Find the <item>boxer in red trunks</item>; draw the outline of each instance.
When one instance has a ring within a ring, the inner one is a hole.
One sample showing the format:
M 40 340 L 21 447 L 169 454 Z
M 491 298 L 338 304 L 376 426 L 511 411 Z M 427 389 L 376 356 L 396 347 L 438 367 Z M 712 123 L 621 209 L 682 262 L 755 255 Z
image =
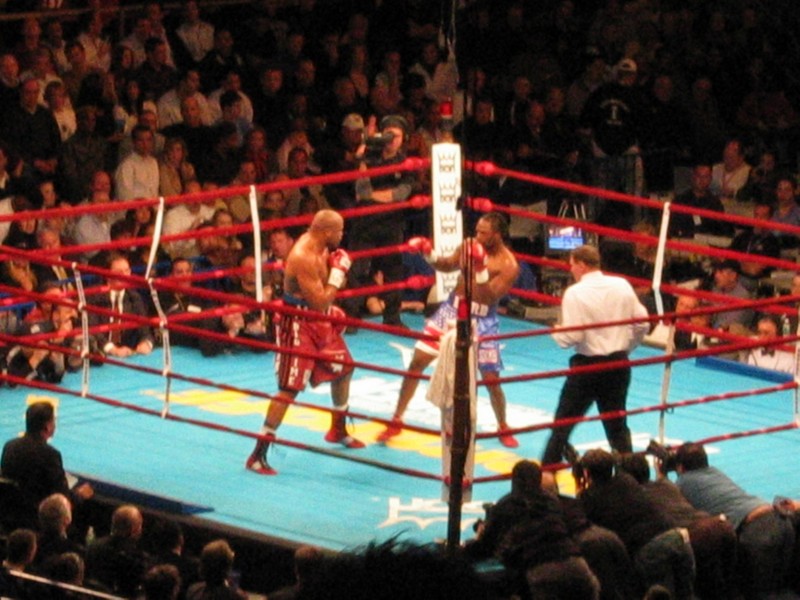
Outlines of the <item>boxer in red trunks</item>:
M 351 262 L 346 252 L 337 248 L 342 239 L 344 223 L 342 217 L 333 210 L 322 210 L 316 213 L 308 231 L 299 238 L 288 255 L 284 269 L 284 303 L 292 308 L 308 311 L 308 315 L 283 314 L 280 319 L 277 334 L 278 345 L 293 352 L 277 352 L 276 357 L 276 368 L 279 390 L 269 406 L 262 430 L 262 435 L 246 462 L 247 469 L 270 476 L 277 473 L 267 462 L 266 454 L 289 405 L 310 381 L 312 386 L 330 381 L 333 407 L 331 426 L 325 437 L 325 441 L 341 444 L 348 448 L 363 448 L 364 444 L 347 433 L 345 423 L 352 369 L 351 358 L 342 336 L 343 327 L 323 319 L 327 314 L 344 315 L 333 303 L 337 292 L 344 283 Z M 325 355 L 324 359 L 313 356 L 299 356 L 297 351 L 314 355 Z

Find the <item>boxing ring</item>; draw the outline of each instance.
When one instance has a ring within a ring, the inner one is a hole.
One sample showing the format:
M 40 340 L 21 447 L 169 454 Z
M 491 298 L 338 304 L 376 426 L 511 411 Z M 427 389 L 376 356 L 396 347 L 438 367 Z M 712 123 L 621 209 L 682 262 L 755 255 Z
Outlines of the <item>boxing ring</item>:
M 445 539 L 449 508 L 442 498 L 440 411 L 425 400 L 424 380 L 405 415 L 406 431 L 384 445 L 374 441 L 392 416 L 403 372 L 424 324 L 422 315 L 405 314 L 410 331 L 383 326 L 374 320 L 331 319 L 341 325 L 358 324 L 359 334 L 346 337 L 355 365 L 350 396 L 350 428 L 367 448 L 352 450 L 323 442 L 331 407 L 328 385 L 306 390 L 289 410 L 269 457 L 279 476 L 261 477 L 244 468 L 275 386 L 270 342 L 243 341 L 241 351 L 203 359 L 197 350 L 166 345 L 147 355 L 121 359 L 93 356 L 76 342 L 76 350 L 84 359 L 84 370 L 65 376 L 59 386 L 5 375 L 0 406 L 0 432 L 6 440 L 23 430 L 26 403 L 47 398 L 58 404 L 58 425 L 53 444 L 62 452 L 67 470 L 116 495 L 196 519 L 250 531 L 286 544 L 310 543 L 336 550 L 392 537 L 428 542 Z M 662 433 L 665 444 L 676 445 L 688 440 L 705 442 L 713 463 L 752 493 L 771 499 L 776 494 L 800 498 L 796 386 L 794 378 L 715 359 L 715 354 L 761 346 L 758 341 L 723 335 L 723 347 L 670 354 L 659 348 L 641 347 L 630 355 L 634 371 L 627 404 L 634 449 L 641 450 Z M 482 505 L 507 493 L 510 468 L 520 459 L 541 457 L 571 352 L 557 347 L 544 326 L 504 316 L 500 336 L 505 367 L 500 379 L 508 401 L 508 419 L 520 444 L 515 450 L 501 446 L 486 390 L 479 385 L 475 469 L 471 501 L 462 506 L 462 537 L 470 537 L 473 522 L 484 515 Z M 503 170 L 485 163 L 470 166 L 481 176 L 513 176 L 573 192 L 606 195 L 609 201 L 654 202 Z M 180 202 L 204 202 L 209 194 L 45 211 L 35 216 L 118 210 L 144 203 L 158 208 L 157 229 L 166 207 Z M 591 411 L 574 430 L 570 440 L 579 452 L 607 445 L 598 414 Z M 137 327 L 142 321 L 162 330 L 216 336 L 192 326 L 197 314 L 168 318 L 162 315 L 152 318 L 128 318 L 118 327 Z M 66 247 L 58 259 L 41 252 L 27 254 L 31 261 L 63 264 L 77 279 L 107 275 L 104 269 L 75 263 L 67 253 L 86 251 L 86 247 Z M 247 193 L 254 208 L 257 191 L 355 179 L 362 172 L 212 192 L 215 197 Z M 87 302 L 92 290 L 105 290 L 102 280 L 88 279 L 62 301 L 75 307 L 81 316 L 103 310 Z M 175 289 L 176 281 L 154 275 L 152 264 L 144 272 L 123 279 L 146 292 Z M 494 207 L 516 217 L 567 224 L 570 220 L 491 205 L 486 199 L 472 199 L 471 205 L 478 213 Z M 662 239 L 661 245 L 721 257 L 741 257 L 735 252 Z M 580 223 L 584 230 L 659 245 L 658 238 Z M 220 304 L 204 316 L 225 314 L 228 294 L 199 286 L 193 293 Z M 747 306 L 787 313 L 799 297 L 750 301 Z M 256 240 L 270 228 L 307 223 L 302 217 L 260 223 L 253 208 Z M 237 304 L 269 312 L 289 310 L 269 301 L 236 297 Z M 4 287 L 6 308 L 40 296 Z M 565 270 L 564 261 L 518 254 L 518 259 Z M 107 244 L 103 248 L 158 244 L 157 236 Z M 559 298 L 518 290 L 514 294 L 555 306 Z M 89 327 L 83 322 L 74 332 L 76 340 L 110 326 Z M 432 283 L 417 275 L 397 287 L 417 289 Z M 390 206 L 346 211 L 345 218 L 397 208 Z M 236 272 L 215 270 L 193 276 L 194 283 Z M 430 199 L 416 197 L 400 208 L 424 210 Z M 254 226 L 246 224 L 215 232 L 252 234 Z M 168 241 L 215 233 L 201 230 L 159 239 Z M 416 158 L 400 166 L 417 171 L 428 165 Z M 558 475 L 564 492 L 573 490 L 566 470 Z M 386 288 L 372 286 L 342 294 L 371 294 Z M 32 345 L 50 343 L 40 334 L 25 341 Z M 796 334 L 777 339 L 776 346 L 795 342 Z M 765 259 L 784 269 L 796 264 L 783 260 Z M 25 251 L 2 247 L 6 259 Z M 372 250 L 372 254 L 408 250 L 401 247 Z M 20 340 L 4 334 L 0 340 L 10 345 Z M 725 217 L 744 225 L 748 219 Z M 679 291 L 663 284 L 663 293 Z M 24 213 L 0 219 L 25 218 Z

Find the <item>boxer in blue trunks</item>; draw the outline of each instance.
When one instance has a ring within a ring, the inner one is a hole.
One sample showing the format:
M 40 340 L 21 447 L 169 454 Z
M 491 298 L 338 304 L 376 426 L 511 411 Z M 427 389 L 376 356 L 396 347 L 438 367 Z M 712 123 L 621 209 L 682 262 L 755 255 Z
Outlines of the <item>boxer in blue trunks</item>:
M 473 301 L 470 313 L 475 323 L 479 340 L 477 359 L 479 370 L 499 373 L 503 366 L 499 350 L 499 340 L 482 340 L 487 336 L 493 336 L 499 333 L 499 321 L 496 305 L 483 305 Z M 452 291 L 448 298 L 426 322 L 423 332 L 429 336 L 441 337 L 444 333 L 453 328 L 457 320 L 458 298 Z M 432 340 L 419 340 L 414 348 L 430 355 L 435 358 L 439 352 L 439 342 Z
M 507 221 L 501 213 L 491 212 L 480 218 L 476 226 L 475 237 L 463 243 L 472 243 L 473 273 L 471 313 L 477 324 L 478 338 L 496 334 L 500 331 L 496 305 L 508 292 L 516 280 L 519 270 L 517 261 L 505 243 L 508 231 Z M 501 387 L 496 381 L 502 368 L 498 341 L 479 341 L 477 356 L 478 366 L 489 393 L 492 407 L 498 423 L 499 439 L 504 446 L 514 448 L 518 446 L 516 439 L 507 432 L 509 428 L 506 419 L 506 399 Z M 425 324 L 424 333 L 438 338 L 456 323 L 458 297 L 463 297 L 465 281 L 462 273 L 457 284 L 456 290 Z M 402 382 L 397 405 L 391 423 L 377 438 L 379 442 L 386 442 L 402 432 L 404 412 L 416 391 L 420 379 L 408 374 Z M 413 238 L 407 243 L 415 250 L 421 252 L 435 269 L 446 273 L 461 269 L 461 246 L 450 256 L 437 257 L 433 255 L 431 241 L 424 238 Z M 438 342 L 421 339 L 415 346 L 415 350 L 408 369 L 411 374 L 421 374 L 439 353 Z

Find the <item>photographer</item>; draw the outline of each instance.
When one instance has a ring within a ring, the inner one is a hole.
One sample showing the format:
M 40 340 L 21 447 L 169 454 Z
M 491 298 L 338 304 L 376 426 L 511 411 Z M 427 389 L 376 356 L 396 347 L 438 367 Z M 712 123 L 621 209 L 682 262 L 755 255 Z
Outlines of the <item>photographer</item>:
M 375 135 L 375 120 L 371 116 L 367 129 L 367 136 L 364 143 L 357 152 L 360 170 L 401 164 L 406 158 L 404 146 L 409 134 L 409 125 L 403 117 L 398 115 L 389 115 L 380 120 L 380 135 Z M 393 211 L 353 219 L 348 242 L 348 250 L 353 252 L 385 246 L 401 245 L 405 239 L 405 219 L 401 212 Z M 356 197 L 359 206 L 404 202 L 410 197 L 414 178 L 411 173 L 399 173 L 357 180 L 355 185 Z M 404 271 L 401 253 L 393 253 L 389 255 L 355 261 L 349 273 L 348 289 L 372 285 L 371 274 L 379 271 L 383 273 L 386 285 L 404 280 Z M 383 315 L 383 324 L 405 327 L 400 318 L 402 292 L 393 291 L 381 295 L 385 305 Z M 348 315 L 357 317 L 362 299 L 355 297 L 342 304 Z
M 527 520 L 554 516 L 563 520 L 563 515 L 558 499 L 541 488 L 542 471 L 536 463 L 526 460 L 521 460 L 514 465 L 511 474 L 511 492 L 503 496 L 495 503 L 486 507 L 486 519 L 477 521 L 475 528 L 477 536 L 466 543 L 465 550 L 466 554 L 474 559 L 488 558 L 496 555 L 503 541 L 512 529 Z
M 693 598 L 694 558 L 686 530 L 676 527 L 666 513 L 650 500 L 636 481 L 627 473 L 619 470 L 614 474 L 615 460 L 611 453 L 601 449 L 589 450 L 579 461 L 581 480 L 575 482 L 582 491 L 579 496 L 589 520 L 618 534 L 627 548 L 644 591 L 657 583 L 669 588 L 676 600 Z
M 725 600 L 736 597 L 734 581 L 736 561 L 736 533 L 724 515 L 711 515 L 692 506 L 681 493 L 677 486 L 667 478 L 667 467 L 675 468 L 675 454 L 652 441 L 647 453 L 655 455 L 656 481 L 650 481 L 650 467 L 644 453 L 625 454 L 620 458 L 619 468 L 633 477 L 641 486 L 648 499 L 668 516 L 676 525 L 687 529 L 695 558 L 697 575 L 695 589 L 697 596 L 703 600 L 714 599 Z
M 739 569 L 742 579 L 742 591 L 747 599 L 769 597 L 786 589 L 789 585 L 795 541 L 795 522 L 798 502 L 779 498 L 772 504 L 761 498 L 749 494 L 718 469 L 709 466 L 707 454 L 702 444 L 685 443 L 677 451 L 676 456 L 678 477 L 676 483 L 681 492 L 694 507 L 713 514 L 723 513 L 737 532 L 739 547 Z
M 634 580 L 632 564 L 625 545 L 616 533 L 589 521 L 579 498 L 560 493 L 553 471 L 545 471 L 542 476 L 542 488 L 557 497 L 561 506 L 570 536 L 576 543 L 582 555 L 597 578 L 601 586 L 600 600 L 622 600 L 634 597 Z M 581 460 L 575 452 L 576 461 Z
M 499 557 L 509 573 L 508 582 L 521 597 L 538 597 L 546 591 L 562 597 L 599 598 L 600 584 L 581 554 L 577 544 L 571 539 L 558 498 L 542 488 L 542 472 L 538 464 L 525 459 L 516 463 L 512 470 L 512 491 L 486 509 L 486 522 L 480 521 L 476 524 L 477 537 L 465 545 L 465 554 L 473 559 Z

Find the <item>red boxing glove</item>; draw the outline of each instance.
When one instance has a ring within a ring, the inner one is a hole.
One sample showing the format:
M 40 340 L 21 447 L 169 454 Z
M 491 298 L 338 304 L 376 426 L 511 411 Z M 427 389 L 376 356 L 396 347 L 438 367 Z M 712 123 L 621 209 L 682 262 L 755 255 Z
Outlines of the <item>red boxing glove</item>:
M 346 276 L 351 266 L 352 262 L 346 251 L 342 249 L 338 249 L 330 253 L 328 262 L 330 269 L 327 283 L 339 289 L 343 286 L 346 280 Z
M 410 238 L 407 243 L 411 251 L 420 253 L 428 263 L 433 263 L 438 257 L 434 251 L 432 242 L 427 238 L 420 236 Z
M 469 256 L 472 262 L 472 267 L 474 271 L 476 284 L 484 284 L 489 281 L 488 260 L 488 256 L 484 247 L 478 242 L 470 239 Z

